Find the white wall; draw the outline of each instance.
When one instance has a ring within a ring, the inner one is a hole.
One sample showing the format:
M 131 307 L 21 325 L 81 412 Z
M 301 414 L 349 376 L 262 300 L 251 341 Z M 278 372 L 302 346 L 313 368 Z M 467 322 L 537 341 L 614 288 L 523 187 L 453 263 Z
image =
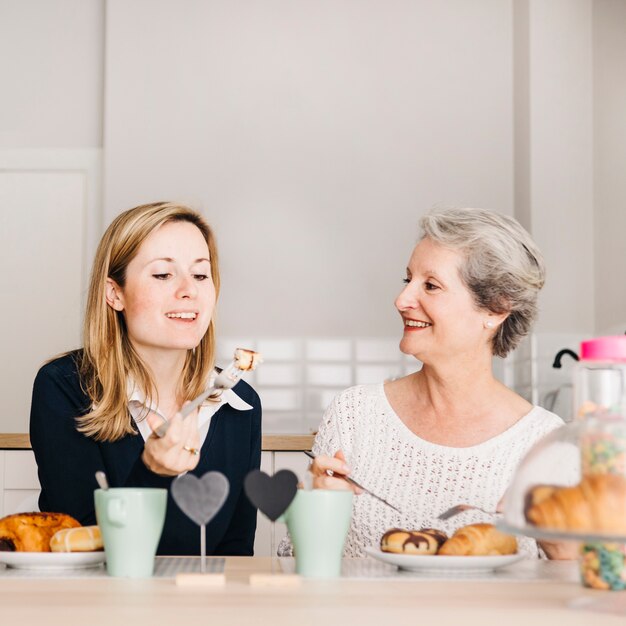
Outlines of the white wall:
M 620 0 L 332 0 L 211 0 L 0 0 L 0 208 L 5 241 L 0 254 L 10 270 L 2 284 L 1 324 L 7 364 L 26 351 L 27 369 L 1 385 L 22 403 L 0 413 L 0 432 L 26 431 L 30 388 L 37 364 L 55 352 L 78 342 L 80 324 L 76 314 L 95 245 L 103 227 L 117 212 L 136 203 L 170 197 L 201 207 L 215 226 L 221 246 L 225 287 L 220 312 L 221 337 L 302 346 L 331 339 L 357 347 L 369 339 L 391 345 L 400 330 L 393 306 L 420 214 L 435 204 L 480 205 L 518 216 L 532 231 L 547 255 L 549 274 L 538 330 L 568 338 L 626 328 L 626 289 L 620 274 L 626 265 L 624 168 L 626 139 L 626 4 Z M 52 241 L 66 257 L 67 273 L 44 261 L 36 267 L 42 286 L 60 280 L 69 311 L 59 330 L 38 304 L 49 295 L 37 288 L 22 292 L 10 285 L 38 245 L 18 246 L 37 238 L 51 210 L 82 217 L 80 251 L 70 230 L 61 228 Z M 292 412 L 311 423 L 332 389 L 306 385 Z M 256 384 L 284 403 L 284 378 L 269 369 Z M 35 317 L 15 327 L 12 307 L 18 293 Z M 24 194 L 8 186 L 16 173 L 41 175 Z M 99 163 L 105 125 L 106 206 L 101 211 Z M 54 205 L 52 195 L 38 198 L 52 170 L 62 206 Z M 396 367 L 395 356 L 387 353 L 369 369 Z M 346 357 L 354 380 L 361 380 L 355 351 Z M 310 359 L 305 349 L 288 361 L 304 368 Z M 34 341 L 28 323 L 47 329 Z
M 540 315 L 536 330 L 543 332 L 590 332 L 595 325 L 595 304 L 592 297 L 581 298 L 581 289 L 593 283 L 594 250 L 593 239 L 594 218 L 593 207 L 593 149 L 591 0 L 516 0 L 515 60 L 516 162 L 515 212 L 532 234 L 544 254 L 547 267 L 547 282 L 540 298 Z
M 0 103 L 0 149 L 31 148 L 92 148 L 102 146 L 104 0 L 0 0 L 0 75 L 2 79 Z
M 626 292 L 624 274 L 626 267 L 626 2 L 619 0 L 596 0 L 594 4 L 593 22 L 594 44 L 594 94 L 595 236 L 596 263 L 595 268 L 595 290 L 585 290 L 584 297 L 595 296 L 597 323 L 597 330 L 604 333 L 626 333 Z
M 498 0 L 419 2 L 251 0 L 234 3 L 228 0 L 176 2 L 169 0 L 109 0 L 106 14 L 105 219 L 136 203 L 165 198 L 182 199 L 202 208 L 217 232 L 222 253 L 224 286 L 219 328 L 227 334 L 306 336 L 370 336 L 399 334 L 399 319 L 392 306 L 415 238 L 418 217 L 434 204 L 477 205 L 512 213 L 512 4 Z
M 79 345 L 85 285 L 96 242 L 101 233 L 100 148 L 102 144 L 104 0 L 0 0 L 0 261 L 4 270 L 0 279 L 0 339 L 3 357 L 0 367 L 0 389 L 2 396 L 0 415 L 0 432 L 27 432 L 32 384 L 36 372 L 42 362 L 55 354 Z

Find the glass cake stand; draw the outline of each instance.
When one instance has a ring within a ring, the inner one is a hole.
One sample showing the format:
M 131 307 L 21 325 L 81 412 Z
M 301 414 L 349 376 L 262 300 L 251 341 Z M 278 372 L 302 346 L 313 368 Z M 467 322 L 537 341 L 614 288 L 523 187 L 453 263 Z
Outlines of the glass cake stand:
M 626 421 L 620 416 L 603 415 L 600 419 L 587 419 L 571 423 L 554 431 L 533 446 L 518 466 L 505 498 L 503 517 L 496 524 L 502 531 L 552 542 L 576 541 L 581 543 L 580 567 L 583 585 L 599 589 L 626 590 Z M 626 614 L 626 593 L 619 595 L 620 599 L 577 599 L 571 608 L 616 612 Z M 561 498 L 564 494 L 558 490 L 567 487 L 579 487 L 583 483 L 586 490 L 576 489 L 577 498 Z M 611 484 L 610 497 L 598 497 Z M 547 514 L 544 519 L 537 517 L 537 507 Z M 545 511 L 550 504 L 551 516 Z

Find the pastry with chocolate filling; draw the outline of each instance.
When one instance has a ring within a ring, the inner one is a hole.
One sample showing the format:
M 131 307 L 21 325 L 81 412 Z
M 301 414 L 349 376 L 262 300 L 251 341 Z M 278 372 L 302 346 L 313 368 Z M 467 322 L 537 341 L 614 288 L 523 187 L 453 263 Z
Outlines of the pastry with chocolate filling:
M 50 539 L 57 531 L 67 528 L 79 527 L 80 523 L 69 515 L 58 513 L 33 512 L 10 515 L 0 519 L 0 551 L 37 552 L 50 552 Z
M 438 543 L 439 548 L 448 539 L 448 535 L 444 532 L 438 529 L 430 528 L 423 528 L 419 532 L 430 534 L 436 539 Z
M 387 531 L 381 538 L 381 550 L 385 552 L 401 554 L 424 555 L 435 555 L 439 547 L 438 539 L 431 533 L 420 531 L 412 531 L 394 528 Z

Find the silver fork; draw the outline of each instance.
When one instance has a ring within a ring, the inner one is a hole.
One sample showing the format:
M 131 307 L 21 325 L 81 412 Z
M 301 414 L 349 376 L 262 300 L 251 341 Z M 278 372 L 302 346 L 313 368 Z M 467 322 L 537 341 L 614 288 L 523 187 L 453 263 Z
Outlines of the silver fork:
M 348 476 L 340 475 L 342 476 L 334 476 L 340 478 L 362 490 L 362 491 L 394 510 L 401 515 L 403 514 L 399 509 L 385 500 L 381 497 L 375 494 L 363 486 L 355 480 Z M 303 451 L 305 455 L 314 460 L 316 457 L 309 451 Z M 328 472 L 331 470 L 327 470 L 327 474 Z
M 236 366 L 236 360 L 234 360 L 215 377 L 213 385 L 203 392 L 188 404 L 182 407 L 180 413 L 183 419 L 189 415 L 207 399 L 211 395 L 219 390 L 223 390 L 230 389 L 236 385 L 245 371 Z M 163 437 L 166 433 L 171 423 L 166 420 L 153 432 L 159 437 Z
M 477 510 L 490 515 L 496 515 L 500 513 L 496 511 L 488 511 L 479 507 L 471 505 L 465 504 L 460 504 L 452 507 L 448 509 L 436 517 L 439 520 L 444 521 L 461 513 L 468 510 Z

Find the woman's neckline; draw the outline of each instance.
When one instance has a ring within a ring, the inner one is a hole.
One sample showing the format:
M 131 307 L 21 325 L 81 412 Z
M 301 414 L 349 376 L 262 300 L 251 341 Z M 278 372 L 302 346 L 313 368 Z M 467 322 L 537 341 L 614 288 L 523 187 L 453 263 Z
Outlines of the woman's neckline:
M 510 438 L 521 425 L 529 419 L 541 407 L 534 406 L 516 421 L 501 432 L 485 440 L 469 446 L 450 446 L 436 443 L 423 438 L 413 432 L 397 413 L 391 404 L 385 390 L 385 383 L 378 383 L 378 390 L 391 418 L 398 423 L 398 427 L 400 432 L 406 439 L 421 443 L 428 447 L 435 449 L 462 451 L 472 451 L 492 445 L 502 438 Z

